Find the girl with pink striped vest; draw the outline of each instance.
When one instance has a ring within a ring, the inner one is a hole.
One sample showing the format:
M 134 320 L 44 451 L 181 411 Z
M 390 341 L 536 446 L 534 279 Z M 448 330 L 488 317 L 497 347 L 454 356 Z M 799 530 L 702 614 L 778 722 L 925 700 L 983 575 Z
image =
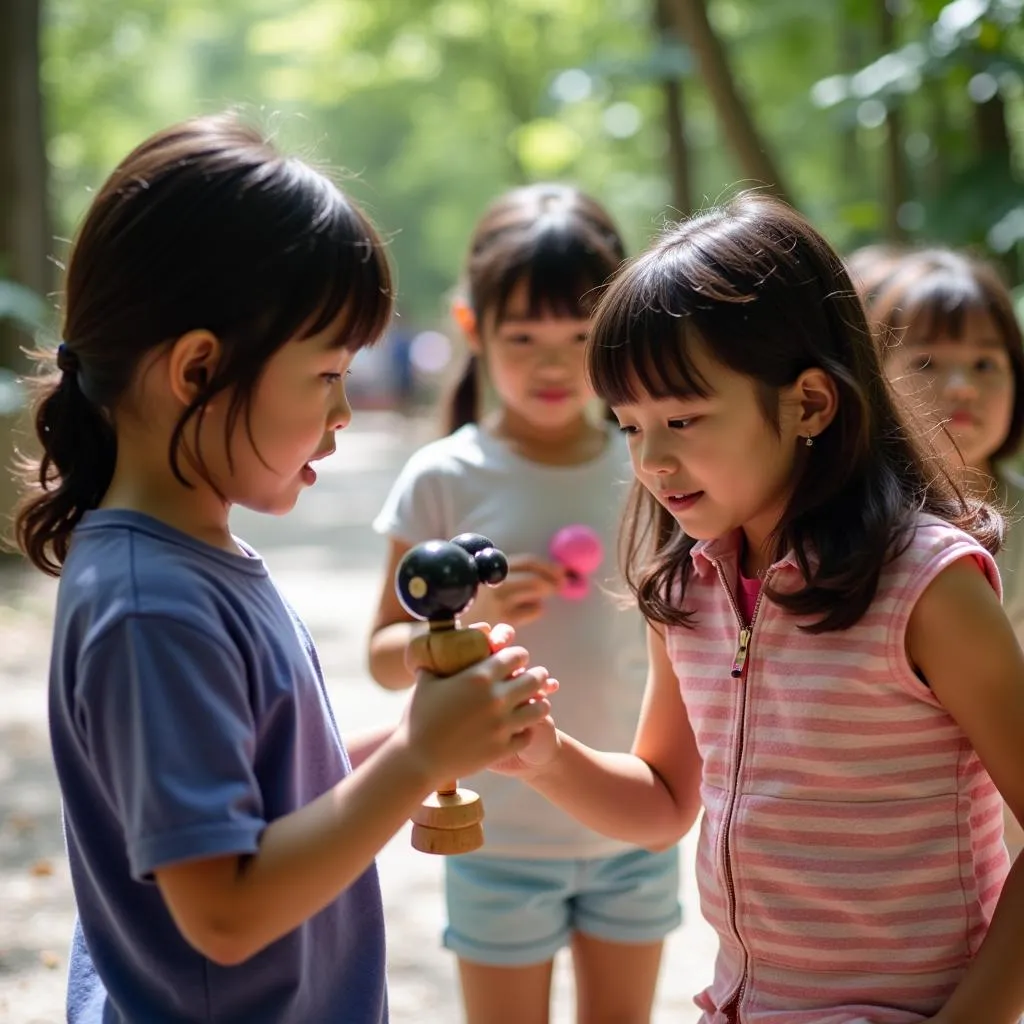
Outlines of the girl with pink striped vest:
M 656 849 L 678 842 L 703 808 L 696 866 L 703 912 L 721 939 L 713 980 L 697 998 L 704 1024 L 1012 1024 L 1024 1011 L 1024 859 L 1010 869 L 1002 837 L 1000 793 L 1020 817 L 1024 809 L 1024 657 L 1000 603 L 1000 583 L 991 553 L 1000 545 L 1001 519 L 982 502 L 960 492 L 939 458 L 908 432 L 895 408 L 860 303 L 836 253 L 798 214 L 768 197 L 748 196 L 677 226 L 620 274 L 599 304 L 589 344 L 589 375 L 628 436 L 637 485 L 625 532 L 626 577 L 649 624 L 650 678 L 632 754 L 595 751 L 546 724 L 505 768 L 598 831 Z

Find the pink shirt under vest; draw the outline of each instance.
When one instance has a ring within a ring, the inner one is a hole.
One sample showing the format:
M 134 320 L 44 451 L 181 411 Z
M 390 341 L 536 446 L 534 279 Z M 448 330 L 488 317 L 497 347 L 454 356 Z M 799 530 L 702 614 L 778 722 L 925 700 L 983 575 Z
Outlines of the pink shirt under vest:
M 760 578 L 748 578 L 742 574 L 741 569 L 738 579 L 736 593 L 740 615 L 744 624 L 749 624 L 753 617 L 761 587 Z
M 904 633 L 914 604 L 931 580 L 959 558 L 974 556 L 998 593 L 1000 582 L 992 558 L 967 535 L 932 517 L 922 516 L 909 546 L 883 569 L 875 599 L 862 619 L 848 630 L 813 635 L 796 628 L 803 621 L 759 595 L 749 636 L 741 631 L 737 594 L 739 537 L 697 544 L 683 606 L 696 612 L 696 629 L 670 628 L 666 641 L 703 762 L 701 790 L 705 808 L 696 858 L 702 911 L 720 938 L 713 982 L 697 999 L 704 1024 L 912 1024 L 941 1008 L 986 932 L 1009 865 L 1002 841 L 1001 800 L 967 738 L 907 662 Z M 772 567 L 763 582 L 783 592 L 800 587 L 799 569 L 791 555 Z

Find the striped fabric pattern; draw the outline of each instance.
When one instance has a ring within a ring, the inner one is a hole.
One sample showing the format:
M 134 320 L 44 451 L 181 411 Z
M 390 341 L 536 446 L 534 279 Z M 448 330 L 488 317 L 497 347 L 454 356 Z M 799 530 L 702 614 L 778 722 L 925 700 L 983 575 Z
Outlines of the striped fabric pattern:
M 704 813 L 698 847 L 697 874 L 703 913 L 721 939 L 714 980 L 698 1000 L 706 1024 L 907 1024 L 939 1009 L 986 933 L 1007 869 L 999 794 L 960 729 L 913 671 L 905 654 L 905 632 L 913 604 L 936 575 L 960 558 L 975 557 L 998 593 L 1000 582 L 992 558 L 968 536 L 933 517 L 922 516 L 909 547 L 885 566 L 874 602 L 862 620 L 846 631 L 812 635 L 796 628 L 802 621 L 761 596 L 740 678 L 732 678 L 740 630 L 736 601 L 738 537 L 696 545 L 684 606 L 696 612 L 697 629 L 670 628 L 667 646 L 702 757 Z M 793 557 L 774 565 L 765 581 L 782 592 L 798 588 L 801 579 Z

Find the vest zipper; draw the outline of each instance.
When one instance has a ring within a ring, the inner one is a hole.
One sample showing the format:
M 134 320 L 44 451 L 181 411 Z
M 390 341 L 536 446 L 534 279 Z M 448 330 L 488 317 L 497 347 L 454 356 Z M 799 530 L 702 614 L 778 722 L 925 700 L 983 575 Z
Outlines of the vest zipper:
M 738 930 L 735 886 L 731 866 L 730 833 L 738 792 L 739 778 L 744 746 L 745 722 L 747 701 L 746 680 L 749 649 L 764 591 L 774 571 L 770 568 L 765 574 L 753 608 L 749 625 L 744 623 L 735 596 L 729 586 L 720 560 L 715 560 L 714 564 L 721 584 L 726 593 L 736 619 L 739 632 L 737 649 L 730 671 L 731 677 L 740 681 L 740 703 L 737 748 L 729 800 L 723 820 L 722 831 L 722 859 L 728 899 L 728 911 L 730 924 L 744 955 L 743 972 L 735 994 L 729 1004 L 724 1008 L 729 1024 L 740 1024 L 739 1007 L 747 984 L 747 964 L 749 955 Z

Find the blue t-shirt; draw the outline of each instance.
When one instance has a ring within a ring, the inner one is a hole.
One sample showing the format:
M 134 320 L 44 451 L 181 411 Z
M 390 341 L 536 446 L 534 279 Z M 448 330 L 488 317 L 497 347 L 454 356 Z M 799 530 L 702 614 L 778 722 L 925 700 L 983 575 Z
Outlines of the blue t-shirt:
M 319 797 L 351 770 L 331 711 L 314 647 L 304 627 L 282 598 L 259 557 L 236 555 L 205 545 L 145 515 L 106 509 L 88 514 L 76 530 L 59 588 L 50 680 L 51 739 L 63 797 L 66 839 L 79 917 L 72 944 L 68 998 L 69 1024 L 381 1024 L 387 1020 L 383 915 L 376 869 L 372 867 L 322 912 L 239 966 L 222 967 L 201 955 L 180 935 L 152 879 L 155 869 L 191 859 L 256 852 L 265 825 Z

